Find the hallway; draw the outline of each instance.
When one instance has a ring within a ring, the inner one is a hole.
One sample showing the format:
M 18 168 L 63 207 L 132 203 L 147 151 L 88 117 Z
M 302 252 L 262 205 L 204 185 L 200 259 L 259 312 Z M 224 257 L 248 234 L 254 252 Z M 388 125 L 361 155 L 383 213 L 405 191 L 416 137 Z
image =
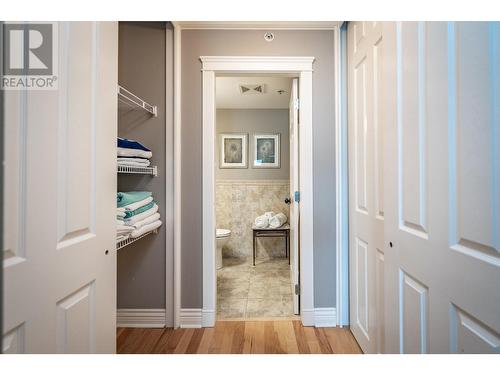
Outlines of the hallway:
M 185 329 L 119 328 L 117 332 L 117 354 L 123 354 L 268 354 L 362 354 L 360 349 L 348 328 L 321 328 L 303 327 L 299 320 L 281 320 L 279 321 L 217 321 L 215 328 Z

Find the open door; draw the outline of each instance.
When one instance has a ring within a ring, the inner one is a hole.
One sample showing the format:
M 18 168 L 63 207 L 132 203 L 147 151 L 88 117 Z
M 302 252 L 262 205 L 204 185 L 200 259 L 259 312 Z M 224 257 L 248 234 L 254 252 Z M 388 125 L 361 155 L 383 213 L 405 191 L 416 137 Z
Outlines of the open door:
M 3 245 L 4 295 L 3 353 L 114 353 L 116 337 L 116 262 L 115 239 L 117 99 L 117 63 L 118 25 L 114 22 L 67 22 L 58 24 L 58 40 L 53 44 L 59 48 L 55 56 L 58 63 L 58 90 L 39 90 L 5 91 L 5 118 L 4 241 Z
M 298 293 L 299 287 L 295 287 L 300 284 L 299 273 L 299 197 L 298 195 L 299 189 L 299 153 L 298 108 L 298 79 L 293 79 L 292 84 L 292 89 L 290 98 L 289 115 L 290 127 L 289 131 L 290 139 L 290 217 L 290 255 L 292 270 L 292 284 L 294 300 L 294 314 L 300 314 L 300 297 Z

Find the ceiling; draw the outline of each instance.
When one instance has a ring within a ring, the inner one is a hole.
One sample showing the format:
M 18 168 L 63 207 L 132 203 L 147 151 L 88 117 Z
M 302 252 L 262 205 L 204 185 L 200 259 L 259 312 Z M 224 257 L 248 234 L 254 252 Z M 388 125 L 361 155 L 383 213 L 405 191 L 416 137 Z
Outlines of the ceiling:
M 254 76 L 235 77 L 233 76 L 216 77 L 216 107 L 222 109 L 249 109 L 253 108 L 260 109 L 285 109 L 289 107 L 291 84 L 292 78 L 288 77 Z M 259 93 L 251 88 L 261 85 L 265 88 L 263 93 Z M 250 89 L 243 94 L 240 88 L 240 84 Z M 282 90 L 285 92 L 280 95 L 277 90 Z

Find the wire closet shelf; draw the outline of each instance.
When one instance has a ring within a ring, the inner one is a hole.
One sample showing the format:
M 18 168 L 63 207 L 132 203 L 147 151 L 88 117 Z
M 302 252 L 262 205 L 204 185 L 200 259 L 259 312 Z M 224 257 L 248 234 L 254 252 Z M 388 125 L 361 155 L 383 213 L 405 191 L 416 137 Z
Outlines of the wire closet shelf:
M 118 165 L 117 168 L 117 173 L 124 174 L 139 174 L 155 176 L 155 177 L 158 175 L 157 166 L 145 167 L 130 166 Z
M 117 242 L 116 246 L 116 250 L 118 250 L 139 240 L 147 236 L 152 233 L 156 234 L 158 233 L 158 229 L 154 229 L 154 230 L 147 232 L 138 237 L 134 238 L 128 238 L 124 240 Z
M 128 90 L 121 86 L 118 86 L 118 96 L 119 108 L 127 109 L 132 110 L 130 109 L 140 108 L 146 111 L 155 117 L 157 117 L 157 106 L 148 103 L 139 97 Z

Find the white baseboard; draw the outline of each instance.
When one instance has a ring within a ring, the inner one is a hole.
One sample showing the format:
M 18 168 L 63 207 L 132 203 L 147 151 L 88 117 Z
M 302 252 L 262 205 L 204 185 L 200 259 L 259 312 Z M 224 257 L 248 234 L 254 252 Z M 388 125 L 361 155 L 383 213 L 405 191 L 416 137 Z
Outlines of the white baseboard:
M 187 308 L 181 309 L 180 316 L 180 328 L 192 328 L 211 327 L 215 327 L 216 317 L 216 311 L 214 310 L 203 309 L 193 308 Z
M 202 309 L 196 308 L 183 308 L 180 312 L 180 328 L 202 328 Z
M 301 321 L 304 326 L 325 327 L 334 327 L 337 325 L 336 312 L 336 308 L 317 308 L 313 309 L 301 310 Z
M 130 327 L 153 328 L 162 328 L 166 326 L 166 320 L 165 309 L 117 309 L 117 327 Z

